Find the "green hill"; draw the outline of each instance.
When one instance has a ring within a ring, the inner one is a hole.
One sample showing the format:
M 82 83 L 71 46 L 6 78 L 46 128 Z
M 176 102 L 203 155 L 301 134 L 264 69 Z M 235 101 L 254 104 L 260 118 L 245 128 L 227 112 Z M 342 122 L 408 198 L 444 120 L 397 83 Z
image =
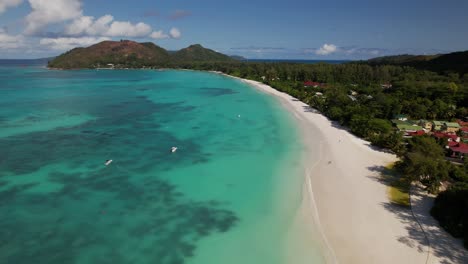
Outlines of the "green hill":
M 456 52 L 447 54 L 429 55 L 401 55 L 380 57 L 371 59 L 366 62 L 372 65 L 382 65 L 386 64 L 395 65 L 401 65 L 414 67 L 420 69 L 433 71 L 441 73 L 448 72 L 453 72 L 458 73 L 461 75 L 468 73 L 468 51 L 463 51 L 461 52 Z
M 171 54 L 171 56 L 174 62 L 203 62 L 234 61 L 234 59 L 229 56 L 223 54 L 209 49 L 205 48 L 199 44 L 195 44 Z
M 148 66 L 167 63 L 169 60 L 169 54 L 163 49 L 151 43 L 139 43 L 127 40 L 120 41 L 104 41 L 86 48 L 75 48 L 57 57 L 53 60 L 49 62 L 48 66 L 52 68 L 62 68 L 66 69 L 75 68 L 91 68 L 108 67 L 108 64 L 113 64 L 117 66 L 134 67 Z
M 57 57 L 49 62 L 48 67 L 53 68 L 69 69 L 86 68 L 115 67 L 120 68 L 164 67 L 180 63 L 222 61 L 234 61 L 229 56 L 204 48 L 200 45 L 193 45 L 178 51 L 169 53 L 168 51 L 150 42 L 140 43 L 128 40 L 120 41 L 104 41 L 86 48 L 75 48 Z

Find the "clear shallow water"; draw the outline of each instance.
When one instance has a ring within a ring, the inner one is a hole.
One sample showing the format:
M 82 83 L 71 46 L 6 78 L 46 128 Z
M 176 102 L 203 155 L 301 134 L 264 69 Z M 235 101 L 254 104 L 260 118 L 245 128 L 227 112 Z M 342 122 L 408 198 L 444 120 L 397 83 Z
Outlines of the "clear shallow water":
M 0 67 L 0 263 L 206 263 L 286 263 L 287 237 L 299 202 L 302 179 L 298 172 L 300 145 L 291 117 L 271 98 L 260 93 L 236 80 L 209 73 L 182 71 L 53 71 L 40 68 Z M 320 263 L 321 257 L 317 254 L 310 256 L 311 263 Z M 176 153 L 169 153 L 172 146 L 180 148 Z M 103 164 L 108 159 L 114 160 L 110 167 Z

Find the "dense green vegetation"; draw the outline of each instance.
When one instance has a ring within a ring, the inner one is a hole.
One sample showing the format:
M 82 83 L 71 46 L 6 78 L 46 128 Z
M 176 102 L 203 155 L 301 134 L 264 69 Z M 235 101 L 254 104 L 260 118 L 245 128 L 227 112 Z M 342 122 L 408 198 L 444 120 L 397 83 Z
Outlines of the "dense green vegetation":
M 180 50 L 176 52 L 171 55 L 172 60 L 177 63 L 189 61 L 192 62 L 215 61 L 229 61 L 234 60 L 228 56 L 203 47 L 198 44 L 196 44 Z

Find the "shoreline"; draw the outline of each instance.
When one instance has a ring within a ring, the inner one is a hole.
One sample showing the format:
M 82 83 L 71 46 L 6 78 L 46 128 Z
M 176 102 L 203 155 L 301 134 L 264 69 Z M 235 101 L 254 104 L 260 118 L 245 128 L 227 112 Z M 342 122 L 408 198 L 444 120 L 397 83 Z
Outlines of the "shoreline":
M 391 203 L 387 193 L 388 187 L 381 178 L 381 173 L 387 165 L 396 161 L 398 157 L 385 151 L 372 147 L 370 143 L 352 134 L 346 129 L 335 123 L 308 105 L 289 95 L 260 82 L 240 78 L 216 72 L 222 75 L 237 79 L 260 91 L 277 98 L 284 108 L 292 114 L 299 128 L 305 149 L 303 155 L 304 176 L 303 197 L 297 217 L 303 219 L 298 221 L 302 226 L 294 227 L 301 229 L 298 234 L 311 234 L 310 229 L 315 229 L 321 243 L 322 253 L 327 263 L 445 263 L 449 264 L 468 263 L 468 254 L 459 239 L 454 238 L 439 226 L 436 220 L 431 217 L 429 213 L 434 197 L 420 190 L 409 197 L 413 202 L 412 208 L 404 208 Z M 422 220 L 422 226 L 417 224 Z
M 424 235 L 422 230 L 414 226 L 412 219 L 400 219 L 399 210 L 410 211 L 391 204 L 387 195 L 387 187 L 380 179 L 380 171 L 388 164 L 397 160 L 396 156 L 370 147 L 370 143 L 351 134 L 345 129 L 333 123 L 324 116 L 304 103 L 263 83 L 231 76 L 218 72 L 214 73 L 237 79 L 260 91 L 275 97 L 295 118 L 304 144 L 303 163 L 304 174 L 303 197 L 292 228 L 294 233 L 305 235 L 313 233 L 310 229 L 315 229 L 320 241 L 323 256 L 328 263 L 426 263 L 427 255 L 433 253 L 427 251 L 427 246 L 417 238 Z M 291 260 L 298 253 L 296 249 L 288 249 Z M 303 250 L 307 247 L 302 245 Z

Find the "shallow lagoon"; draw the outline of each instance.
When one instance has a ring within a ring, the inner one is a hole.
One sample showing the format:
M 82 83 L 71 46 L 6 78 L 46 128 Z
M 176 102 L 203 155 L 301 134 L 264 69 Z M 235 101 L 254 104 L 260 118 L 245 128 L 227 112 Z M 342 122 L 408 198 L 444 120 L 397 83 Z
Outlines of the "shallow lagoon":
M 285 245 L 295 211 L 299 203 L 302 180 L 299 167 L 300 141 L 292 119 L 275 100 L 233 79 L 210 73 L 183 71 L 104 70 L 56 71 L 39 68 L 1 67 L 0 73 L 0 194 L 0 263 L 205 263 L 285 263 Z M 169 153 L 172 146 L 178 146 L 178 152 Z M 114 159 L 112 164 L 104 166 L 106 159 Z

